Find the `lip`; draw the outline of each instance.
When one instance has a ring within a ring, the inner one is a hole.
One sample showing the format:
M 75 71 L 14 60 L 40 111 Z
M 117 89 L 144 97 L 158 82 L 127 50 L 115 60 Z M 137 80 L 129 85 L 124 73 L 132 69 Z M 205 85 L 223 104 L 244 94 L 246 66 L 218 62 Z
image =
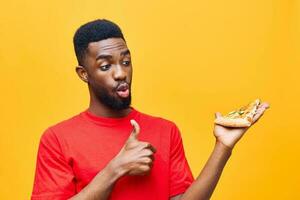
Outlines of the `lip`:
M 116 92 L 119 97 L 122 98 L 127 98 L 130 94 L 129 89 L 125 89 L 127 90 L 118 91 Z
M 119 83 L 115 89 L 116 94 L 121 98 L 127 98 L 130 94 L 129 88 L 129 84 L 126 82 L 123 82 Z
M 129 87 L 128 83 L 122 83 L 118 85 L 116 89 L 116 91 L 125 91 L 130 88 Z

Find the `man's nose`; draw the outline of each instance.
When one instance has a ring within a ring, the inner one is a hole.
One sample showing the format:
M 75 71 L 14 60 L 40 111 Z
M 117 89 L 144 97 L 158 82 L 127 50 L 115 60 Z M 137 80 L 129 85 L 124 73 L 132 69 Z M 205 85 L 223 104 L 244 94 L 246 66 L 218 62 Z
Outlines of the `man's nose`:
M 116 66 L 113 73 L 113 78 L 116 80 L 125 80 L 126 78 L 126 72 L 121 65 L 116 65 Z

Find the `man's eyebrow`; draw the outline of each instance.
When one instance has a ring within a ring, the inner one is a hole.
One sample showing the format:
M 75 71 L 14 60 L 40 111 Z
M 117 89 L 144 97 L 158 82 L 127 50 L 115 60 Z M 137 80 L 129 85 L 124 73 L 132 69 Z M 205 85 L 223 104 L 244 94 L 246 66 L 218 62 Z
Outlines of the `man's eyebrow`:
M 107 55 L 104 54 L 97 56 L 96 60 L 103 59 L 112 59 L 112 56 L 111 55 Z M 128 49 L 120 53 L 121 56 L 130 55 L 130 51 Z
M 124 56 L 129 54 L 130 56 L 130 52 L 129 49 L 126 50 L 120 53 L 121 56 Z
M 110 59 L 113 57 L 110 55 L 103 55 L 105 54 L 97 56 L 96 60 L 103 59 Z

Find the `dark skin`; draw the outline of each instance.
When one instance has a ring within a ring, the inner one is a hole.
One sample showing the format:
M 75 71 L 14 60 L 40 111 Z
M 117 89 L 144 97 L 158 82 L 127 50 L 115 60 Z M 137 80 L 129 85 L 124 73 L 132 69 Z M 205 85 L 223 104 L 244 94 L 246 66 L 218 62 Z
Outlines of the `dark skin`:
M 118 117 L 126 116 L 130 112 L 130 108 L 122 110 L 113 110 L 109 108 L 97 99 L 94 92 L 91 87 L 97 88 L 99 86 L 106 88 L 109 92 L 109 94 L 115 96 L 117 99 L 118 97 L 114 91 L 113 91 L 117 85 L 121 81 L 126 81 L 130 86 L 132 78 L 132 70 L 130 52 L 126 44 L 123 39 L 117 38 L 110 39 L 104 40 L 97 42 L 93 42 L 89 44 L 87 53 L 84 62 L 84 66 L 77 66 L 76 71 L 78 75 L 84 82 L 88 83 L 90 96 L 90 102 L 89 111 L 94 114 L 100 116 L 117 118 Z
M 89 111 L 95 115 L 114 118 L 126 116 L 130 112 L 130 108 L 119 110 L 112 109 L 101 102 L 96 96 L 94 91 L 99 91 L 96 89 L 102 87 L 107 90 L 109 94 L 117 98 L 123 98 L 116 94 L 115 89 L 119 81 L 126 81 L 130 87 L 132 76 L 132 69 L 130 57 L 130 53 L 124 40 L 120 38 L 110 38 L 108 39 L 90 43 L 86 55 L 83 66 L 76 67 L 76 71 L 79 77 L 88 84 L 90 95 L 90 100 Z M 99 172 L 89 184 L 84 189 L 70 199 L 91 200 L 104 200 L 108 199 L 115 182 L 121 177 L 127 175 L 139 176 L 148 174 L 152 167 L 153 163 L 153 155 L 156 150 L 150 143 L 139 141 L 137 137 L 140 129 L 139 125 L 132 119 L 133 131 L 117 156 L 113 158 L 103 170 Z M 215 124 L 213 133 L 216 139 L 215 147 L 200 174 L 186 192 L 170 198 L 170 200 L 206 200 L 210 199 L 228 159 L 230 158 L 232 149 L 249 128 L 227 128 Z M 255 115 L 253 125 L 261 117 L 269 106 L 267 103 L 261 103 Z M 216 117 L 220 117 L 220 113 L 216 113 Z
M 90 95 L 90 102 L 89 111 L 95 115 L 100 116 L 115 118 L 126 116 L 131 110 L 131 108 L 116 110 L 110 108 L 100 101 L 99 101 L 94 92 L 96 88 L 104 87 L 108 92 L 108 93 L 116 98 L 123 98 L 118 96 L 115 89 L 119 82 L 126 82 L 131 86 L 132 74 L 132 70 L 130 53 L 124 40 L 120 38 L 110 38 L 110 39 L 89 43 L 88 50 L 84 62 L 84 66 L 77 66 L 76 71 L 79 77 L 88 84 Z M 108 199 L 114 184 L 119 178 L 126 175 L 137 176 L 142 176 L 148 174 L 152 168 L 155 150 L 155 149 L 150 143 L 137 140 L 140 129 L 138 124 L 133 119 L 132 121 L 133 131 L 116 157 L 114 157 L 104 169 L 98 173 L 90 183 L 80 192 L 70 199 L 93 200 L 101 200 Z

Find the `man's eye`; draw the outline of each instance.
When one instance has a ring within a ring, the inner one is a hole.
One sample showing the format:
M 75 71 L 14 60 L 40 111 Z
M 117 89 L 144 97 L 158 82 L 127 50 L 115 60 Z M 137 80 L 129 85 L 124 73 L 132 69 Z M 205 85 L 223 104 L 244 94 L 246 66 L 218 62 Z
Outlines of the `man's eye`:
M 126 66 L 129 66 L 131 62 L 129 61 L 123 61 L 122 64 Z
M 100 65 L 100 69 L 103 71 L 105 71 L 109 69 L 111 65 L 109 64 L 101 66 Z

